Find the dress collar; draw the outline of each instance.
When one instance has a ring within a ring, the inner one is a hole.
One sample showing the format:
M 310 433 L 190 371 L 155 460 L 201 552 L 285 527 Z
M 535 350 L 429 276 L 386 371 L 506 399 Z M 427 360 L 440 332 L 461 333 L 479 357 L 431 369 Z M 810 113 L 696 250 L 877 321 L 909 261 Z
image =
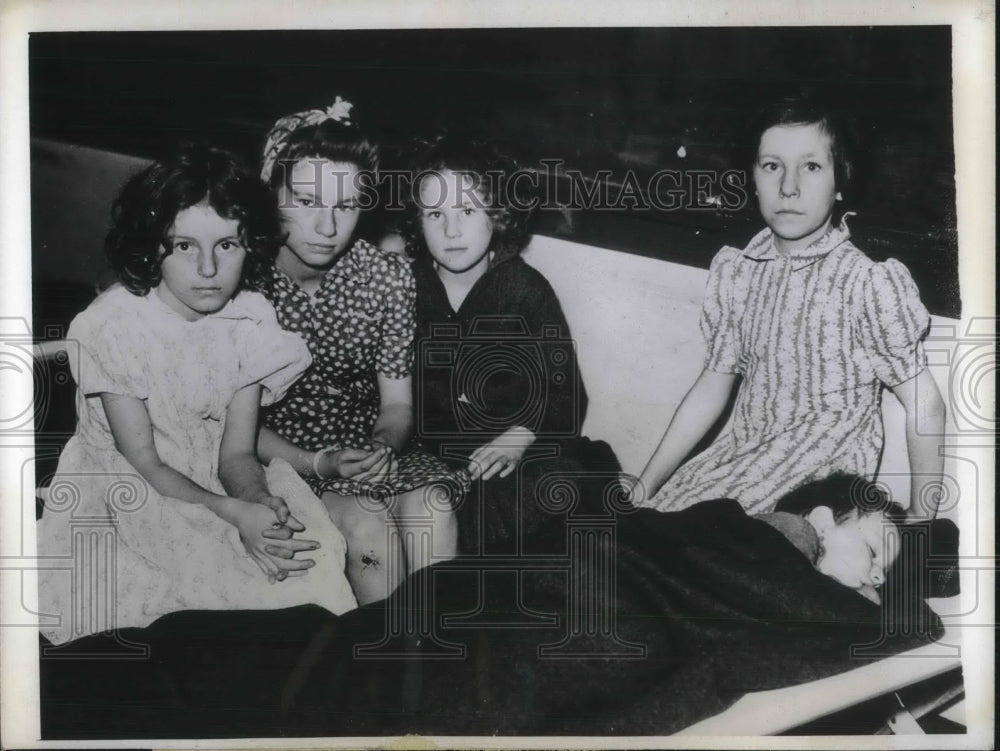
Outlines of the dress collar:
M 428 253 L 414 258 L 410 266 L 417 281 L 418 295 L 418 303 L 422 304 L 431 308 L 435 306 L 450 314 L 456 312 L 452 308 L 443 282 L 437 272 L 433 260 Z
M 358 239 L 339 262 L 334 265 L 327 273 L 324 282 L 332 276 L 338 276 L 355 283 L 362 284 L 369 282 L 372 278 L 373 272 L 373 264 L 380 251 L 373 245 L 364 239 Z
M 831 227 L 823 236 L 804 248 L 790 254 L 790 259 L 793 269 L 797 270 L 810 265 L 823 258 L 850 239 L 850 233 L 846 221 L 849 216 L 853 216 L 853 212 L 847 212 L 843 217 L 839 225 Z M 772 229 L 767 228 L 756 235 L 744 250 L 742 255 L 753 260 L 760 261 L 776 260 L 780 254 L 775 245 Z
M 462 304 L 457 311 L 452 308 L 443 282 L 437 272 L 434 262 L 429 253 L 424 253 L 414 258 L 410 264 L 415 277 L 424 276 L 428 281 L 422 285 L 425 289 L 432 290 L 440 305 L 444 307 L 449 313 L 460 314 L 466 307 L 467 303 L 481 294 L 481 290 L 494 283 L 494 278 L 500 268 L 516 263 L 525 263 L 518 253 L 510 253 L 495 256 L 484 273 L 469 290 Z M 421 290 L 418 294 L 418 299 L 423 295 L 426 299 L 426 294 Z
M 172 308 L 162 299 L 154 286 L 145 296 L 151 305 L 161 312 L 167 313 L 187 323 L 197 323 L 209 319 L 241 320 L 246 319 L 251 319 L 255 320 L 259 318 L 259 313 L 255 313 L 250 305 L 246 304 L 247 296 L 254 293 L 242 291 L 224 305 L 222 309 L 190 321 Z
M 326 272 L 321 281 L 320 290 L 324 289 L 335 278 L 342 278 L 349 282 L 357 284 L 365 284 L 371 281 L 373 274 L 373 265 L 376 258 L 381 251 L 367 241 L 360 239 L 354 243 L 334 265 Z M 272 265 L 274 280 L 293 289 L 302 289 L 283 271 L 276 264 Z
M 250 303 L 251 297 L 258 296 L 260 293 L 249 291 L 241 291 L 233 298 L 219 311 L 210 315 L 217 318 L 222 318 L 236 320 L 249 319 L 256 320 L 260 319 L 260 308 Z

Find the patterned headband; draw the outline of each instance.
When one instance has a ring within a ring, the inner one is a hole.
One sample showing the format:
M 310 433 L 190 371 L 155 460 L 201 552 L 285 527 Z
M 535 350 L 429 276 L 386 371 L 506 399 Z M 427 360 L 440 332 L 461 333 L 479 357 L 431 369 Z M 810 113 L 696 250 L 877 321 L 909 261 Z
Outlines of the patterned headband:
M 337 95 L 335 102 L 325 110 L 315 109 L 297 113 L 279 119 L 268 133 L 262 161 L 261 178 L 264 182 L 268 182 L 275 164 L 285 148 L 288 137 L 298 128 L 318 125 L 330 119 L 351 127 L 350 111 L 354 105 Z

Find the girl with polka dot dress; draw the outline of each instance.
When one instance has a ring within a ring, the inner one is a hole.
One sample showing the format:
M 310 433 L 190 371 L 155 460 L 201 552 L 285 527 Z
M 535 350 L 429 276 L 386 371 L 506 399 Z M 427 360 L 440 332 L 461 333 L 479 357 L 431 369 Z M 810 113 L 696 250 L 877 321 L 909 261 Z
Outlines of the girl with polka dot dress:
M 305 338 L 314 363 L 283 402 L 266 411 L 259 449 L 262 458 L 281 457 L 291 463 L 321 497 L 338 526 L 349 531 L 348 572 L 361 603 L 384 598 L 408 572 L 455 555 L 456 529 L 451 506 L 469 482 L 411 443 L 414 422 L 411 377 L 413 362 L 415 283 L 406 258 L 379 249 L 356 235 L 375 188 L 379 157 L 377 147 L 362 134 L 351 118 L 352 105 L 339 97 L 330 108 L 293 114 L 278 120 L 267 137 L 261 174 L 276 196 L 285 236 L 264 291 L 276 309 L 281 327 Z

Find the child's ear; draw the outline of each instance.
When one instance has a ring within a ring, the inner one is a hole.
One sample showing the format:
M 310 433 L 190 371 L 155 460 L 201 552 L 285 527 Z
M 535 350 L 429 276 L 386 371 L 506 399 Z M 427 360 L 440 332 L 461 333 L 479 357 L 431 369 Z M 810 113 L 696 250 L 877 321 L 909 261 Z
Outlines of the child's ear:
M 806 517 L 821 537 L 825 535 L 827 531 L 835 526 L 832 508 L 825 506 L 817 506 L 810 511 Z

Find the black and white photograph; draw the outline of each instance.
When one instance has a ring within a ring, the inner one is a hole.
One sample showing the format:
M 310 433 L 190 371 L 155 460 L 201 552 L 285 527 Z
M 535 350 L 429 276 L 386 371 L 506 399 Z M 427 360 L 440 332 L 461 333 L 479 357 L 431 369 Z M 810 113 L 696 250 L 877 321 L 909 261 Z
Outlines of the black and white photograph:
M 494 3 L 188 3 L 108 3 L 14 2 L 2 9 L 0 409 L 2 747 L 376 747 L 409 742 L 459 748 L 757 747 L 994 748 L 996 358 L 994 3 L 846 3 L 835 11 L 771 1 L 755 11 L 731 2 L 527 7 Z

